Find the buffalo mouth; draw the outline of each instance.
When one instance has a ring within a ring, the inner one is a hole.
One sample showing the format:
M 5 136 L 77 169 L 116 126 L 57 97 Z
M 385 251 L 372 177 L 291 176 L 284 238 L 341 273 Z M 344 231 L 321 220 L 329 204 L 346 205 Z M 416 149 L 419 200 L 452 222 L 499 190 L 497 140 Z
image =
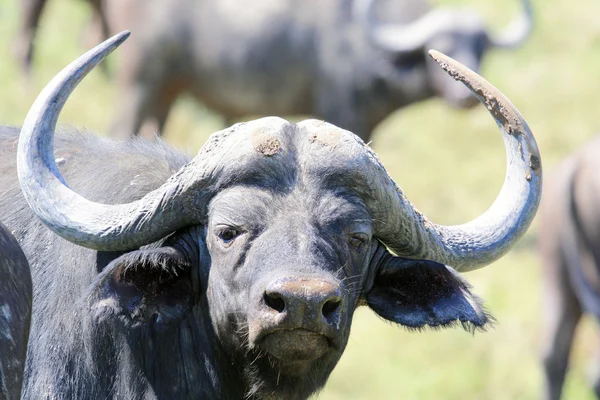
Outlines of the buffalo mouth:
M 299 328 L 300 329 L 282 330 L 278 330 L 268 334 L 264 338 L 261 345 L 269 354 L 282 361 L 287 362 L 307 362 L 315 360 L 326 354 L 333 346 L 332 340 L 323 334 L 308 330 Z

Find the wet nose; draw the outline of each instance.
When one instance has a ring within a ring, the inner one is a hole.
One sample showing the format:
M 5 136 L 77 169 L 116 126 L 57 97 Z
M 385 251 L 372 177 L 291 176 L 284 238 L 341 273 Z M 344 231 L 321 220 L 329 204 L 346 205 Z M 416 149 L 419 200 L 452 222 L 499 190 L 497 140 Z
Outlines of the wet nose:
M 264 293 L 264 302 L 271 312 L 285 314 L 287 318 L 298 323 L 300 327 L 307 327 L 300 321 L 329 325 L 337 324 L 342 304 L 342 298 L 339 284 L 319 279 L 294 279 L 285 278 L 272 281 L 268 284 Z

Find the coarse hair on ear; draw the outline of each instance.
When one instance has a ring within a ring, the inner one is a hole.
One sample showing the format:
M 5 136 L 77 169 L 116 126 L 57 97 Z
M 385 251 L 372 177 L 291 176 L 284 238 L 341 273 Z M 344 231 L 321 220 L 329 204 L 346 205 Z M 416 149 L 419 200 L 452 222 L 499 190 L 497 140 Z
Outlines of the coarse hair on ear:
M 406 259 L 392 256 L 385 249 L 386 255 L 379 259 L 377 270 L 373 279 L 373 283 L 365 295 L 366 302 L 371 309 L 384 319 L 397 323 L 410 329 L 443 328 L 460 325 L 467 331 L 484 330 L 494 322 L 493 317 L 486 312 L 480 299 L 470 292 L 470 285 L 454 270 L 442 264 L 431 261 Z
M 190 265 L 178 251 L 171 247 L 160 247 L 151 249 L 133 251 L 115 259 L 100 273 L 90 288 L 87 300 L 93 316 L 100 323 L 109 320 L 117 320 L 124 328 L 149 327 L 160 329 L 168 327 L 172 323 L 181 319 L 190 311 L 193 298 L 192 284 L 190 278 Z

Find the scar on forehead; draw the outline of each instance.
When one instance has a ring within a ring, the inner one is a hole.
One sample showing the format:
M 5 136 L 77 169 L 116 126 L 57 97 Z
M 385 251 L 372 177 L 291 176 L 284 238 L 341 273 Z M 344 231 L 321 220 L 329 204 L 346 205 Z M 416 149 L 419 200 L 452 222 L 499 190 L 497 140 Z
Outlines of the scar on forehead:
M 254 138 L 254 147 L 256 151 L 261 153 L 266 156 L 272 156 L 278 154 L 281 150 L 281 145 L 278 139 L 271 136 L 261 135 Z

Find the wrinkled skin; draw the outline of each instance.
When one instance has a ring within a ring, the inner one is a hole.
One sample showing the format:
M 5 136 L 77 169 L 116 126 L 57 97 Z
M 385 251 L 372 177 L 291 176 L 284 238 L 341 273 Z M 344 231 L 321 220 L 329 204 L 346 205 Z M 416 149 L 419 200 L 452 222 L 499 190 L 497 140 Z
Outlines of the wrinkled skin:
M 286 147 L 296 149 L 273 158 L 271 149 L 261 149 L 269 162 L 231 177 L 229 186 L 212 197 L 205 222 L 179 230 L 154 244 L 125 252 L 99 252 L 65 242 L 45 227 L 23 203 L 14 165 L 17 128 L 0 128 L 0 183 L 7 193 L 0 200 L 0 216 L 14 231 L 31 263 L 35 298 L 24 390 L 25 398 L 210 398 L 303 399 L 322 388 L 346 346 L 355 307 L 365 304 L 386 320 L 413 328 L 447 326 L 458 323 L 469 329 L 485 327 L 490 320 L 460 274 L 432 261 L 402 259 L 391 255 L 372 234 L 372 221 L 365 205 L 369 186 L 361 175 L 348 174 L 344 168 L 326 173 L 311 161 L 308 146 L 322 146 L 292 130 L 286 137 Z M 92 200 L 111 204 L 132 201 L 159 186 L 188 160 L 164 144 L 139 141 L 115 142 L 86 135 L 58 135 L 54 142 L 61 173 L 72 189 Z
M 31 279 L 28 262 L 18 243 L 7 228 L 0 223 L 0 399 L 19 399 L 25 364 L 27 342 L 29 331 L 31 313 L 32 293 Z
M 583 313 L 588 313 L 600 320 L 600 213 L 597 208 L 600 197 L 600 182 L 597 175 L 600 165 L 597 155 L 600 150 L 600 139 L 596 138 L 559 165 L 546 186 L 540 210 L 540 221 L 539 248 L 542 257 L 543 277 L 544 337 L 542 352 L 545 377 L 544 399 L 559 400 L 567 370 L 569 355 L 575 329 Z M 600 352 L 596 352 L 594 363 L 594 373 L 592 385 L 596 394 L 600 399 Z

